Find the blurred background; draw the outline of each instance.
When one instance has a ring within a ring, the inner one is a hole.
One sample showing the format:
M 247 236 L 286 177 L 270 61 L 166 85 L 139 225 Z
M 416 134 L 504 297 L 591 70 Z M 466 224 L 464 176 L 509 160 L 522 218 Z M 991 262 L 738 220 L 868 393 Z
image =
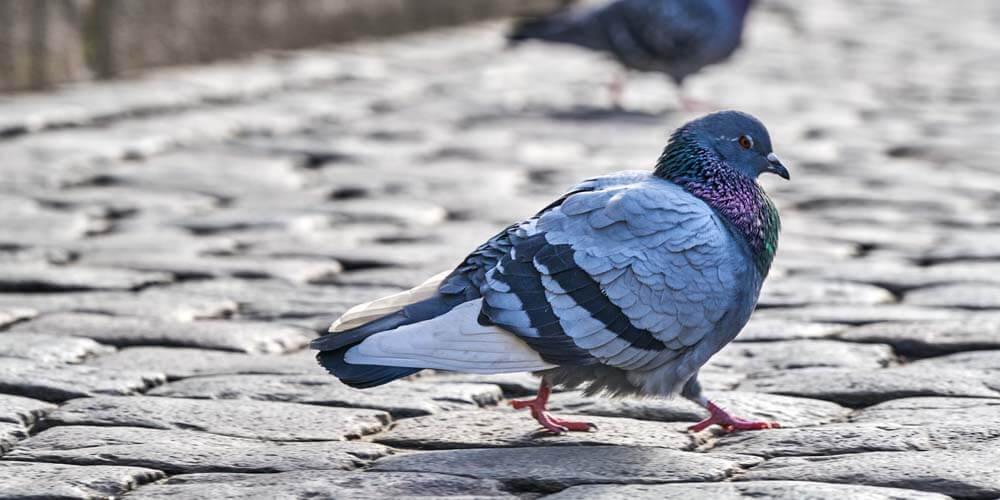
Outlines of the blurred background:
M 664 73 L 628 73 L 617 107 L 608 89 L 624 71 L 614 58 L 578 47 L 534 41 L 508 46 L 505 36 L 517 19 L 549 12 L 569 2 L 554 0 L 0 0 L 0 468 L 17 461 L 42 464 L 16 486 L 26 495 L 70 480 L 55 464 L 136 466 L 105 481 L 98 470 L 81 473 L 87 487 L 106 497 L 167 476 L 199 472 L 351 469 L 400 450 L 469 448 L 491 438 L 495 447 L 536 446 L 511 429 L 499 401 L 535 390 L 531 377 L 423 377 L 358 395 L 316 366 L 306 345 L 347 307 L 410 287 L 456 264 L 466 253 L 507 224 L 534 213 L 580 179 L 613 171 L 651 168 L 672 129 L 715 108 L 746 110 L 763 120 L 792 180 L 761 179 L 782 213 L 783 230 L 778 255 L 748 331 L 705 367 L 705 387 L 752 416 L 834 433 L 800 438 L 792 452 L 719 439 L 718 450 L 765 455 L 844 455 L 862 465 L 839 476 L 834 465 L 783 475 L 777 464 L 763 477 L 906 487 L 972 498 L 1000 496 L 997 464 L 958 431 L 922 447 L 963 451 L 977 466 L 940 471 L 947 456 L 922 455 L 861 424 L 910 419 L 932 425 L 966 425 L 954 397 L 989 428 L 1000 426 L 993 404 L 1000 390 L 1000 37 L 1000 2 L 984 0 L 945 3 L 926 0 L 760 0 L 752 3 L 739 46 L 729 58 L 687 77 L 680 91 Z M 656 446 L 693 449 L 679 422 L 700 416 L 684 402 L 600 403 L 575 393 L 560 396 L 565 411 L 601 415 L 612 432 L 587 436 L 581 444 L 649 444 L 649 420 L 657 423 Z M 247 465 L 227 453 L 246 444 L 236 438 L 256 438 L 269 462 Z M 898 452 L 899 471 L 864 461 L 872 447 Z M 808 443 L 838 443 L 838 431 L 866 442 L 848 451 L 810 448 Z M 537 495 L 567 486 L 530 478 L 509 480 Z M 170 446 L 191 441 L 205 435 L 206 455 L 191 459 Z M 297 405 L 239 410 L 231 401 Z M 476 483 L 461 491 L 474 495 L 494 487 Z M 115 449 L 124 439 L 142 446 Z

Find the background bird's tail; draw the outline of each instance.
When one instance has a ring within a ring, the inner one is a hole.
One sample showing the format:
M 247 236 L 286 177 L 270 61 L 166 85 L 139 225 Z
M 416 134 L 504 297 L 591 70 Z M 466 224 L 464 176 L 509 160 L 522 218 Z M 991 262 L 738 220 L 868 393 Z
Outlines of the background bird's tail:
M 559 12 L 538 18 L 527 18 L 516 23 L 508 33 L 507 37 L 509 45 L 515 45 L 523 41 L 532 39 L 581 46 L 596 50 L 607 50 L 606 36 L 601 32 L 601 24 L 598 19 L 602 11 L 596 10 L 572 10 Z
M 548 40 L 552 41 L 560 35 L 566 29 L 564 16 L 555 15 L 546 17 L 526 19 L 518 21 L 507 34 L 507 40 L 510 45 L 515 45 L 520 42 L 532 39 Z

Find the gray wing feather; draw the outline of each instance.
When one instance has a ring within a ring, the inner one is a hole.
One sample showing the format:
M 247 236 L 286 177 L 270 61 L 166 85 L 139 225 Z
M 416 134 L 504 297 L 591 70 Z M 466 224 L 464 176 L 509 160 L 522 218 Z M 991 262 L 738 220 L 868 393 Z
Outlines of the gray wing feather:
M 670 348 L 679 346 L 683 349 L 693 346 L 712 333 L 725 312 L 735 306 L 741 295 L 733 287 L 749 270 L 749 261 L 736 248 L 728 231 L 723 227 L 716 214 L 701 201 L 672 184 L 647 175 L 637 182 L 579 193 L 568 198 L 562 206 L 542 216 L 536 224 L 551 245 L 565 244 L 572 246 L 574 263 L 598 282 L 609 300 L 622 310 L 634 327 L 647 331 Z M 569 323 L 591 315 L 573 301 L 557 295 L 558 286 L 547 287 L 557 314 Z M 604 362 L 617 362 L 638 357 L 617 352 Z

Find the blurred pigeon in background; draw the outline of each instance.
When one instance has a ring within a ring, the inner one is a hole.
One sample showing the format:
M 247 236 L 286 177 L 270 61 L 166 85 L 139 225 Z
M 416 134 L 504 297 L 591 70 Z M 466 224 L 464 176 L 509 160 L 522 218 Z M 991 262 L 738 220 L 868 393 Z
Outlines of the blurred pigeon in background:
M 572 44 L 607 53 L 613 56 L 627 69 L 666 73 L 673 79 L 681 93 L 680 100 L 686 109 L 692 108 L 695 102 L 684 96 L 681 87 L 685 78 L 706 66 L 726 59 L 740 44 L 745 17 L 752 0 L 617 0 L 595 7 L 560 11 L 541 18 L 523 21 L 514 27 L 507 37 L 513 42 L 533 39 Z M 611 98 L 615 107 L 620 107 L 625 75 L 619 75 L 611 85 Z
M 453 271 L 440 274 L 411 290 L 352 308 L 331 326 L 331 333 L 313 341 L 321 365 L 348 385 L 363 388 L 380 385 L 427 368 L 473 373 L 540 372 L 542 383 L 536 399 L 511 403 L 517 408 L 529 408 L 542 427 L 554 432 L 587 430 L 588 423 L 559 420 L 546 412 L 546 403 L 552 386 L 583 387 L 588 393 L 682 395 L 707 409 L 712 416 L 690 428 L 697 431 L 718 423 L 728 430 L 763 429 L 777 424 L 736 419 L 703 396 L 698 380 L 699 367 L 740 332 L 753 311 L 776 250 L 780 221 L 775 207 L 755 180 L 760 173 L 771 172 L 787 179 L 789 174 L 773 152 L 768 132 L 756 118 L 738 111 L 714 113 L 683 125 L 672 135 L 653 171 L 626 171 L 586 180 L 532 217 L 512 225 L 480 246 Z

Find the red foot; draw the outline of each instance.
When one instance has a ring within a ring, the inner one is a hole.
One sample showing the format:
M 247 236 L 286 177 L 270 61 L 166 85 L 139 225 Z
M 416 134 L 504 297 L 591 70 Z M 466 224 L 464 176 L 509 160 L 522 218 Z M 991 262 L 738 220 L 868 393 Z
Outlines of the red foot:
M 547 410 L 547 403 L 551 390 L 550 386 L 543 380 L 535 399 L 528 400 L 514 400 L 509 403 L 516 409 L 520 409 L 529 408 L 532 415 L 541 426 L 547 430 L 556 434 L 560 434 L 572 431 L 587 431 L 598 428 L 593 423 L 583 422 L 568 421 L 556 418 L 550 415 Z
M 679 98 L 682 110 L 686 112 L 702 112 L 711 110 L 714 108 L 710 102 L 703 101 L 681 94 Z
M 618 110 L 624 109 L 622 105 L 626 79 L 626 75 L 620 74 L 616 74 L 615 78 L 608 84 L 610 103 L 613 109 Z
M 688 430 L 694 432 L 699 432 L 714 424 L 719 424 L 727 432 L 743 430 L 758 430 L 776 428 L 780 427 L 780 424 L 776 422 L 750 421 L 734 417 L 730 415 L 726 411 L 709 401 L 706 406 L 710 413 L 710 417 L 689 427 Z

